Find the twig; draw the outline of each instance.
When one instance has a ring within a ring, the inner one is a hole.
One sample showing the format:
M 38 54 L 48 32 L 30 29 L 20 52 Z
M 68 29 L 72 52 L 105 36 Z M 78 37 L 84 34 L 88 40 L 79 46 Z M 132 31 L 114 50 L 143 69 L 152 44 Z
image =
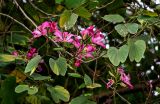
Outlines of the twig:
M 102 9 L 106 7 L 116 1 L 114 0 L 112 0 L 112 1 L 108 3 L 105 5 L 104 5 L 101 7 L 95 8 L 98 9 Z
M 27 16 L 27 15 L 17 2 L 18 1 L 14 0 L 15 3 L 22 13 L 35 27 L 37 27 L 36 23 L 30 18 Z
M 29 2 L 32 6 L 33 7 L 37 10 L 44 14 L 48 16 L 51 16 L 52 14 L 47 13 L 42 10 L 39 8 L 34 4 L 33 4 L 31 0 L 28 0 Z
M 6 16 L 7 17 L 11 19 L 22 26 L 23 27 L 31 33 L 32 33 L 32 31 L 22 23 L 10 16 L 6 14 L 2 13 L 0 13 L 0 15 Z

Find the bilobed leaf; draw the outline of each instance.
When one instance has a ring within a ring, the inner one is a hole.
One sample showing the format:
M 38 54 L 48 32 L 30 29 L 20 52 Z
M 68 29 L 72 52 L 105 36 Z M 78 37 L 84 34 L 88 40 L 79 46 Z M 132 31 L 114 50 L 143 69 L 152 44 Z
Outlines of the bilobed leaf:
M 119 24 L 115 26 L 115 30 L 123 37 L 125 37 L 128 33 L 127 27 L 123 24 Z
M 30 75 L 34 73 L 34 72 L 38 66 L 38 65 L 41 60 L 42 59 L 40 55 L 38 55 L 36 56 L 29 61 L 26 67 L 24 72 L 26 73 L 31 72 Z
M 84 7 L 80 7 L 76 9 L 75 8 L 74 13 L 75 13 L 79 16 L 80 16 L 87 19 L 91 17 L 91 13 L 85 8 Z
M 59 68 L 60 75 L 65 76 L 67 69 L 67 62 L 65 58 L 61 57 L 59 57 L 57 61 L 57 64 Z
M 52 97 L 53 100 L 57 103 L 61 102 L 59 101 L 61 100 L 65 102 L 68 102 L 70 98 L 70 94 L 69 93 L 64 87 L 60 86 L 56 85 L 58 86 L 53 87 L 49 86 L 48 88 L 47 86 L 47 89 L 50 93 Z
M 117 14 L 109 14 L 111 15 L 106 15 L 103 17 L 102 18 L 107 21 L 115 23 L 119 23 L 125 21 L 124 19 L 121 15 Z
M 63 10 L 65 11 L 61 14 L 59 22 L 60 27 L 63 28 L 64 27 L 66 23 L 69 19 L 71 15 L 71 11 L 67 10 Z
M 76 8 L 80 6 L 86 2 L 86 0 L 65 0 L 65 4 L 68 8 L 72 9 L 70 8 Z
M 83 95 L 79 96 L 71 100 L 72 101 L 68 104 L 96 104 L 96 102 L 88 100 L 88 97 Z
M 49 64 L 52 71 L 57 75 L 59 75 L 59 69 L 57 64 L 55 60 L 51 58 L 49 60 Z
M 129 23 L 125 24 L 129 33 L 133 34 L 137 33 L 138 29 L 138 24 L 136 23 Z
M 114 47 L 110 47 L 107 53 L 107 55 L 109 58 L 109 59 L 113 65 L 118 66 L 120 62 L 119 57 L 119 53 L 118 49 Z
M 136 42 L 132 42 L 130 39 L 131 42 L 129 42 L 129 55 L 130 61 L 134 61 L 135 60 L 137 62 L 139 62 L 143 56 L 146 49 L 146 46 L 145 41 L 141 40 L 137 40 Z
M 124 63 L 126 60 L 128 56 L 129 51 L 129 47 L 126 45 L 124 45 L 120 47 L 119 50 L 118 55 L 119 53 L 119 58 L 120 62 Z
M 84 76 L 84 81 L 86 86 L 89 85 L 93 84 L 92 83 L 92 81 L 90 77 L 86 74 Z
M 67 63 L 65 58 L 61 57 L 59 58 L 56 60 L 55 60 L 51 58 L 49 60 L 49 64 L 52 70 L 56 75 L 60 75 L 64 76 L 66 74 L 67 68 Z
M 32 95 L 37 93 L 38 92 L 38 88 L 36 86 L 32 86 L 28 88 L 28 94 Z
M 17 87 L 16 85 L 15 91 L 16 93 L 20 93 L 28 90 L 29 86 L 27 85 L 18 85 Z
M 72 13 L 68 21 L 66 22 L 65 27 L 67 29 L 69 29 L 73 27 L 77 21 L 78 17 L 78 15 L 74 13 Z

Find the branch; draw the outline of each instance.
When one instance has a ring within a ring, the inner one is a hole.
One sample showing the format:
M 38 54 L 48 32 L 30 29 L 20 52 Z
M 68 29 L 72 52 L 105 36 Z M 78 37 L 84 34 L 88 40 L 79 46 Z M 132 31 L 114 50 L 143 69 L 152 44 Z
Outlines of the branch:
M 11 19 L 23 27 L 31 33 L 32 33 L 32 31 L 22 23 L 10 16 L 6 14 L 2 13 L 0 13 L 0 15 L 6 16 L 7 17 Z
M 17 2 L 18 1 L 14 0 L 15 3 L 22 13 L 35 27 L 37 27 L 36 23 L 31 19 L 30 19 L 24 11 Z
M 32 6 L 33 7 L 37 10 L 44 14 L 48 16 L 51 16 L 52 14 L 47 13 L 42 10 L 35 5 L 33 4 L 31 0 L 28 0 L 29 2 Z
M 112 1 L 108 3 L 105 5 L 104 5 L 101 7 L 95 8 L 98 9 L 102 9 L 106 7 L 116 1 L 114 0 L 112 0 Z

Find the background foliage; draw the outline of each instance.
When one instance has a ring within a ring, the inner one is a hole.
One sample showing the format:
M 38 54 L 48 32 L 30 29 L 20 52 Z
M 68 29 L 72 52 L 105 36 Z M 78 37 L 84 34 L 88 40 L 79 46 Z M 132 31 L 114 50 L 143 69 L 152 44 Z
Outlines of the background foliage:
M 159 104 L 159 95 L 160 91 L 159 86 L 160 68 L 159 39 L 160 20 L 159 16 L 160 12 L 160 4 L 158 4 L 152 0 L 141 0 L 141 2 L 134 0 L 22 0 L 0 0 L 0 104 L 52 104 L 56 103 L 63 104 L 67 103 L 72 104 L 110 104 L 114 103 L 121 104 L 125 103 L 132 104 Z M 105 34 L 106 42 L 106 49 L 98 47 L 99 51 L 95 53 L 98 56 L 90 60 L 84 60 L 80 67 L 74 67 L 74 56 L 70 56 L 67 52 L 74 53 L 75 49 L 70 45 L 66 43 L 57 45 L 52 42 L 44 37 L 42 37 L 34 40 L 31 32 L 44 21 L 56 21 L 61 31 L 67 31 L 71 33 L 79 35 L 80 28 L 86 28 L 91 25 L 95 25 L 98 28 Z M 131 82 L 134 87 L 133 89 L 129 89 L 124 83 L 118 83 L 119 77 L 116 71 L 118 67 L 123 67 L 126 73 L 130 73 L 131 78 Z M 31 59 L 26 59 L 26 55 L 31 47 L 35 47 L 38 51 L 36 56 Z M 115 84 L 111 88 L 107 89 L 106 86 L 109 78 L 115 80 Z M 18 52 L 18 56 L 12 54 L 14 52 Z

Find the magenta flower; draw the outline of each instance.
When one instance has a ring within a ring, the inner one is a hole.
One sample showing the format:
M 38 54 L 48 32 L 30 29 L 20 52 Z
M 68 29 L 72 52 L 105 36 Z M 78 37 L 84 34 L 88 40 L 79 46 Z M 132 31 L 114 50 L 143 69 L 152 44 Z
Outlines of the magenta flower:
M 120 75 L 120 80 L 125 84 L 131 89 L 133 89 L 133 85 L 131 84 L 130 79 L 131 79 L 129 74 L 127 75 L 125 74 L 123 68 L 121 67 L 117 69 L 117 71 L 121 76 Z
M 114 80 L 110 79 L 107 80 L 109 81 L 106 85 L 107 90 L 109 88 L 114 84 Z
M 55 33 L 54 33 L 56 37 L 55 36 L 55 41 L 58 42 L 67 42 L 72 43 L 73 42 L 73 38 L 72 38 L 74 35 L 67 32 L 62 32 L 58 30 L 57 29 Z
M 16 51 L 13 51 L 11 54 L 15 56 L 18 56 L 20 54 Z
M 100 33 L 102 32 L 98 32 L 93 36 L 91 38 L 92 43 L 102 46 L 103 48 L 107 48 L 106 47 L 104 43 L 104 36 Z
M 87 29 L 83 30 L 80 32 L 82 35 L 83 39 L 85 39 L 87 35 L 90 36 L 94 35 L 94 26 L 89 26 Z
M 57 30 L 58 30 L 57 23 L 55 22 L 51 22 L 45 21 L 47 22 L 44 22 L 39 26 L 32 32 L 34 38 L 37 38 L 41 36 L 44 36 L 48 34 L 48 32 L 53 32 Z
M 29 59 L 31 59 L 33 56 L 34 58 L 34 56 L 37 51 L 37 49 L 35 48 L 30 48 L 30 49 L 27 54 L 26 58 Z
M 83 39 L 79 36 L 75 35 L 74 34 L 72 44 L 77 48 L 81 47 L 81 39 Z

